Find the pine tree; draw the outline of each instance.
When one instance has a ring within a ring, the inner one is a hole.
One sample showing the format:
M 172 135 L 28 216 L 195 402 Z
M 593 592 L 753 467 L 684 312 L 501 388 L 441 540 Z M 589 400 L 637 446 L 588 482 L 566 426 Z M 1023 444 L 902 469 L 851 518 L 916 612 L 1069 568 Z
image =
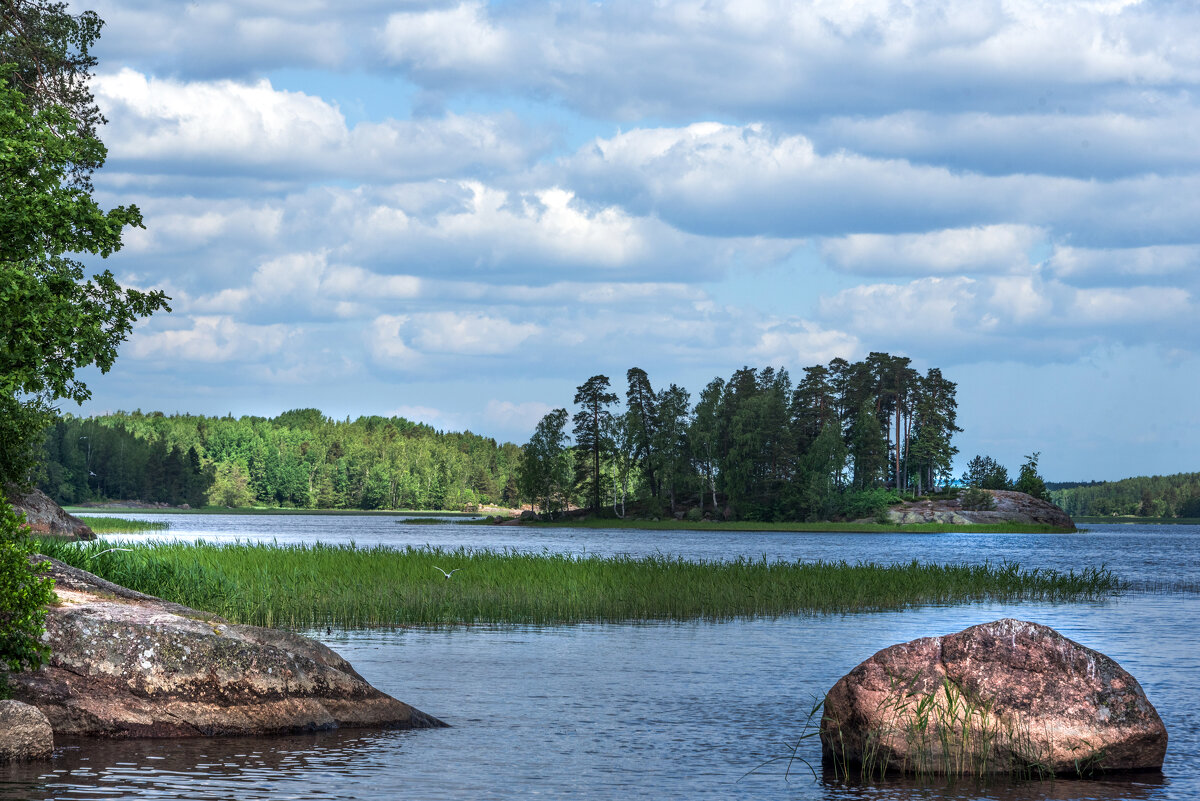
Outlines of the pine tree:
M 597 374 L 578 387 L 573 402 L 581 407 L 573 418 L 574 426 L 573 432 L 577 447 L 583 456 L 577 463 L 577 483 L 581 486 L 590 482 L 592 488 L 591 495 L 592 509 L 598 513 L 601 508 L 601 461 L 611 452 L 612 446 L 611 436 L 612 414 L 607 408 L 618 401 L 618 395 L 607 390 L 610 384 L 608 377 Z

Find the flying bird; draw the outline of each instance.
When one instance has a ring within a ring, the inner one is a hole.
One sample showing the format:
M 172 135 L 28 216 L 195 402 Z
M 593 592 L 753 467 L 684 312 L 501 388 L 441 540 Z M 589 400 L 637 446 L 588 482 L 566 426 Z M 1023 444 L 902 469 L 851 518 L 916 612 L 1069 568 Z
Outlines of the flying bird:
M 133 549 L 127 548 L 113 547 L 99 552 L 89 557 L 89 560 L 94 559 L 101 555 L 114 551 L 127 551 L 132 552 Z
M 437 566 L 432 566 L 444 575 L 448 581 L 454 573 L 462 569 L 463 568 L 456 568 L 448 572 L 444 570 Z

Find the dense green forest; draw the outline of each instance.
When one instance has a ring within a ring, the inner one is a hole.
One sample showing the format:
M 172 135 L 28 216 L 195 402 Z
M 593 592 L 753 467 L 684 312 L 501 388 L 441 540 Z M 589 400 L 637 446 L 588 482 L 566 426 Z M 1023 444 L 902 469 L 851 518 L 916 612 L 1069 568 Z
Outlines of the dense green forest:
M 1173 517 L 1200 518 L 1200 473 L 1182 473 L 1168 476 L 1135 477 L 1113 482 L 1095 482 L 1076 484 L 1048 484 L 1052 501 L 1073 516 L 1107 516 L 1130 515 L 1148 517 Z
M 693 404 L 690 392 L 674 384 L 657 391 L 643 369 L 628 370 L 624 405 L 605 376 L 594 376 L 578 388 L 573 418 L 564 407 L 548 413 L 524 448 L 470 433 L 446 433 L 400 418 L 331 419 L 314 409 L 297 409 L 274 418 L 120 413 L 91 418 L 63 416 L 47 429 L 40 487 L 61 504 L 117 499 L 200 505 L 378 509 L 459 509 L 471 504 L 534 504 L 544 510 L 597 505 L 620 513 L 638 503 L 651 515 L 696 508 L 760 520 L 821 519 L 832 515 L 869 516 L 895 495 L 883 489 L 922 491 L 949 480 L 956 426 L 956 385 L 934 368 L 921 375 L 904 358 L 874 352 L 861 362 L 834 361 L 809 368 L 795 385 L 785 369 L 746 367 L 707 384 Z
M 520 451 L 516 446 L 468 433 L 442 433 L 402 418 L 365 417 L 337 422 L 314 409 L 297 409 L 272 418 L 119 413 L 91 418 L 64 416 L 47 430 L 40 487 L 58 502 L 68 504 L 103 499 L 127 499 L 174 504 L 238 506 L 262 505 L 309 508 L 356 508 L 459 509 L 474 503 L 516 503 L 515 473 Z
M 865 360 L 853 363 L 840 359 L 803 369 L 804 376 L 794 385 L 787 370 L 742 368 L 727 379 L 715 378 L 702 389 L 693 405 L 688 391 L 673 384 L 655 392 L 646 372 L 634 367 L 627 372 L 624 405 L 606 375 L 593 376 L 577 388 L 575 415 L 560 407 L 545 416 L 524 448 L 518 484 L 522 495 L 547 512 L 577 504 L 624 515 L 631 504 L 641 504 L 652 515 L 679 511 L 682 504 L 690 514 L 714 513 L 752 520 L 798 520 L 872 516 L 897 495 L 884 488 L 919 493 L 949 480 L 956 432 L 956 385 L 934 368 L 921 375 L 907 358 L 872 352 Z

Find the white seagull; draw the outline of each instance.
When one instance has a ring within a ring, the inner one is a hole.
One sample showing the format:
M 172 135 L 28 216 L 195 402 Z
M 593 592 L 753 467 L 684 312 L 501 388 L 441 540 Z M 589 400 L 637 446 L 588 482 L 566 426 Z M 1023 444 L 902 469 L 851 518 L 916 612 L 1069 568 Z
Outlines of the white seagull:
M 437 566 L 432 566 L 444 575 L 448 581 L 454 573 L 462 569 L 463 568 L 456 568 L 448 572 L 444 570 Z
M 114 547 L 97 553 L 89 557 L 89 560 L 94 559 L 101 555 L 111 552 L 116 551 L 127 551 L 132 552 L 133 549 L 127 548 Z

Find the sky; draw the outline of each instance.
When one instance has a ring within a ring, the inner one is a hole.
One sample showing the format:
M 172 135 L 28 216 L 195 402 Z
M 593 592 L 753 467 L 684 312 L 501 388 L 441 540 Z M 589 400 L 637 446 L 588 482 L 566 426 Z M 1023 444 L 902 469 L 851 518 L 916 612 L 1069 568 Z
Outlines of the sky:
M 129 286 L 165 289 L 174 309 L 139 323 L 109 374 L 88 373 L 93 398 L 74 414 L 126 410 L 269 416 L 311 406 L 337 418 L 381 413 L 523 443 L 545 411 L 571 404 L 576 385 L 605 374 L 623 395 L 625 370 L 641 366 L 657 388 L 674 382 L 693 392 L 745 365 L 786 367 L 797 380 L 805 366 L 882 351 L 909 356 L 917 368 L 938 367 L 958 385 L 960 464 L 982 452 L 1015 469 L 1034 450 L 1047 480 L 1102 480 L 1200 469 L 1200 5 L 1118 0 L 686 0 L 580 2 L 319 0 L 99 0 L 90 6 L 105 20 L 93 90 L 107 120 L 108 162 L 95 181 L 103 205 L 137 204 L 146 220 L 103 265 Z

